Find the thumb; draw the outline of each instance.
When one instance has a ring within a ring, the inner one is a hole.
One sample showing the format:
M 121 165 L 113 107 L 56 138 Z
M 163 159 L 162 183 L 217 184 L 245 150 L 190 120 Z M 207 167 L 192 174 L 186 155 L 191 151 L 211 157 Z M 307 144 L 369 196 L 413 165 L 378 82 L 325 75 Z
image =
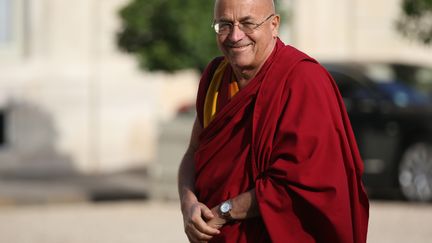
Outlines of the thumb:
M 207 219 L 211 219 L 214 218 L 214 214 L 213 213 L 209 208 L 204 205 L 203 205 L 201 209 L 202 211 L 203 216 Z

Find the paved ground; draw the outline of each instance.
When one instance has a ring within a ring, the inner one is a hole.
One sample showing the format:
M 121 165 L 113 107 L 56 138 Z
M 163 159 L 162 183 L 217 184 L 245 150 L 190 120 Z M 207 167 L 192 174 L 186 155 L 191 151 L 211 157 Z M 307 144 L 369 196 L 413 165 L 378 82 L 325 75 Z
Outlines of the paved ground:
M 188 242 L 182 232 L 181 217 L 176 203 L 160 203 L 143 201 L 143 202 L 110 203 L 88 204 L 52 204 L 37 206 L 0 207 L 0 242 L 9 243 L 136 243 L 159 242 Z
M 432 204 L 413 204 L 402 202 L 372 202 L 370 213 L 370 221 L 368 243 L 428 243 L 432 242 L 432 229 L 431 225 L 432 217 Z
M 182 230 L 182 219 L 176 202 L 144 201 L 129 201 L 118 203 L 72 203 L 17 206 L 0 206 L 0 242 L 11 243 L 115 243 L 172 242 L 187 242 Z M 409 204 L 401 202 L 378 202 L 374 201 L 371 205 L 371 215 L 369 237 L 368 243 L 425 243 L 432 242 L 432 229 L 430 225 L 432 217 L 432 204 Z

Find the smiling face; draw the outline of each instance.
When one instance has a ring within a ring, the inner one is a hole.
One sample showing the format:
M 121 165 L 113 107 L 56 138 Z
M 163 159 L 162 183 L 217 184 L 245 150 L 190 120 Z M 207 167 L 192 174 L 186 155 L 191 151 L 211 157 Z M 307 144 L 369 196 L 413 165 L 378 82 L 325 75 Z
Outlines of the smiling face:
M 252 23 L 259 24 L 275 12 L 272 0 L 216 0 L 214 14 L 215 21 L 220 21 L 233 23 L 234 27 L 230 33 L 223 35 L 217 34 L 217 42 L 220 49 L 233 67 L 233 68 L 243 70 L 255 70 L 260 68 L 272 51 L 275 45 L 278 33 L 279 21 L 279 16 L 272 17 L 265 22 L 251 33 L 247 34 L 238 28 L 238 23 Z

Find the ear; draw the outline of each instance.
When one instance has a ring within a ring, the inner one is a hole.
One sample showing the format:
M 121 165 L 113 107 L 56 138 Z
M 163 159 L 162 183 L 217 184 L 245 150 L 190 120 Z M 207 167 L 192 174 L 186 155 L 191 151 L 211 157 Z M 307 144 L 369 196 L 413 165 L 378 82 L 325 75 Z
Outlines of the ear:
M 274 38 L 278 37 L 279 33 L 280 19 L 280 15 L 276 15 L 272 18 L 271 25 L 273 38 Z

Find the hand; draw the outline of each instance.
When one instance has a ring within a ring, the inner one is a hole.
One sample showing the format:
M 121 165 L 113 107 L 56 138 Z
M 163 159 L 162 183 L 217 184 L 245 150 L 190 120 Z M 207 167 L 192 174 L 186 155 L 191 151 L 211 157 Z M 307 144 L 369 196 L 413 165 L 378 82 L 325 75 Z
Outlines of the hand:
M 207 221 L 207 224 L 211 227 L 218 229 L 220 229 L 223 225 L 227 223 L 227 220 L 222 217 L 219 212 L 219 206 L 217 206 L 211 209 L 211 210 L 214 216 L 214 217 Z
M 216 235 L 221 232 L 216 228 L 210 226 L 205 222 L 214 219 L 214 215 L 210 209 L 205 205 L 201 203 L 196 200 L 192 200 L 188 201 L 182 202 L 182 210 L 184 225 L 185 232 L 190 242 L 206 242 L 212 239 Z

